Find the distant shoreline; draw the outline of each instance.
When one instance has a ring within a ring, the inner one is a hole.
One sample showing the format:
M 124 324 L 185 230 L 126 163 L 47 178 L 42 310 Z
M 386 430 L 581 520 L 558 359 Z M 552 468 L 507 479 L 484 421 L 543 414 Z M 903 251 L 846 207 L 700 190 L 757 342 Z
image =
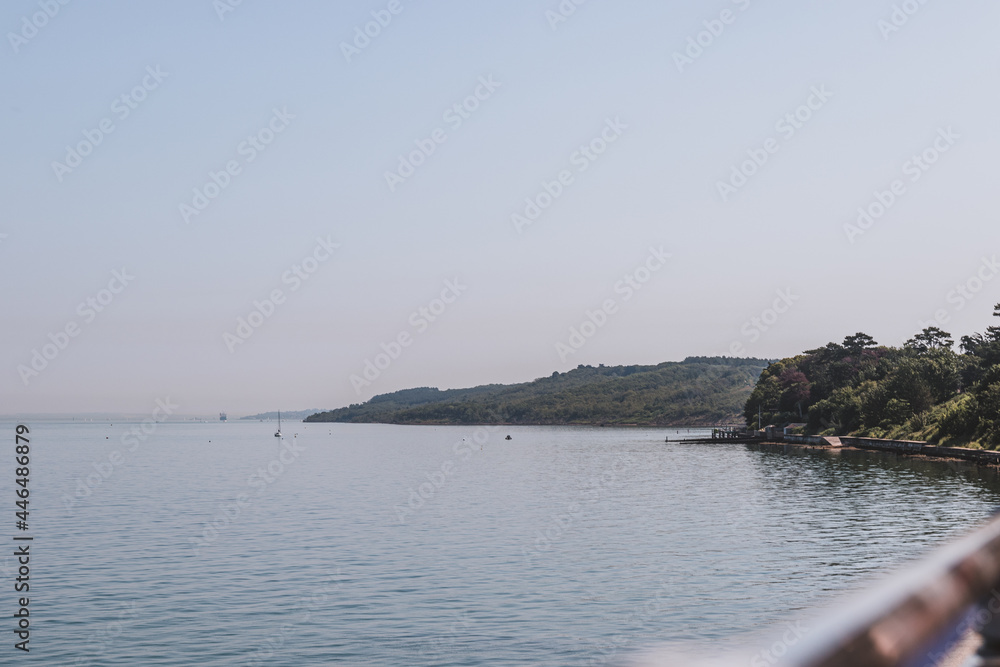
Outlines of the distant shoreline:
M 694 429 L 733 428 L 746 428 L 744 423 L 701 423 L 693 424 L 689 423 L 677 424 L 637 423 L 583 422 L 498 422 L 494 421 L 486 422 L 418 421 L 397 422 L 393 421 L 360 421 L 302 420 L 306 423 L 371 425 L 375 424 L 405 426 L 531 426 L 535 427 L 546 426 L 568 426 L 614 428 Z

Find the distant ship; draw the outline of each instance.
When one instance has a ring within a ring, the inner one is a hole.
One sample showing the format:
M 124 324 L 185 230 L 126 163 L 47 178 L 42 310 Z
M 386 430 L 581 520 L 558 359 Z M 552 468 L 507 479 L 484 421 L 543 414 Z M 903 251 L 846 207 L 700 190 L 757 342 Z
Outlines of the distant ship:
M 278 412 L 278 430 L 275 432 L 274 437 L 278 437 L 278 438 L 282 437 L 281 428 L 281 418 L 280 409 Z
M 227 420 L 227 414 L 224 412 L 220 412 L 219 417 L 220 422 L 226 422 Z

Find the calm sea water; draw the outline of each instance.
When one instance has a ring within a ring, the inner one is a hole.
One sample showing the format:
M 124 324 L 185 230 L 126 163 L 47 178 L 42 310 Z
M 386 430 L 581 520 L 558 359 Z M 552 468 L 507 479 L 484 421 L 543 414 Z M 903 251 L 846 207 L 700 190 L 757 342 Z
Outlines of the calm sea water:
M 143 439 L 121 439 L 136 424 L 31 423 L 31 654 L 25 662 L 50 665 L 581 665 L 615 661 L 654 641 L 712 646 L 720 640 L 766 638 L 768 627 L 785 625 L 984 520 L 1000 500 L 1000 487 L 991 474 L 973 467 L 876 455 L 662 442 L 673 430 L 529 427 L 495 429 L 286 423 L 284 442 L 273 437 L 274 423 L 164 423 Z M 0 424 L 10 443 L 2 451 L 0 489 L 9 502 L 8 542 L 13 535 L 13 424 Z M 0 607 L 13 609 L 11 585 L 3 583 Z M 0 557 L 4 580 L 13 578 L 13 556 Z

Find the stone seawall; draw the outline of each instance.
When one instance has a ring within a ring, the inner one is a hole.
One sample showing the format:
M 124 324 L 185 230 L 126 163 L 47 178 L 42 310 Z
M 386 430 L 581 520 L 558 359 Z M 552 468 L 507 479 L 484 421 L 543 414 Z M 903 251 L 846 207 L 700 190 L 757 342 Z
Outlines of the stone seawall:
M 802 444 L 818 446 L 823 446 L 827 444 L 823 437 L 819 436 L 789 435 L 780 435 L 779 437 L 783 443 L 784 442 L 795 444 Z
M 922 448 L 928 445 L 924 442 L 920 441 L 890 440 L 872 438 L 852 437 L 841 436 L 841 441 L 844 445 L 858 448 L 873 449 L 905 453 L 922 453 Z
M 1000 451 L 991 451 L 967 448 L 934 446 L 922 441 L 893 440 L 844 436 L 839 438 L 841 445 L 856 448 L 892 452 L 906 454 L 918 454 L 931 457 L 950 458 L 955 458 L 996 465 L 1000 465 Z M 828 439 L 819 436 L 785 435 L 776 435 L 773 439 L 782 442 L 818 446 L 829 446 Z

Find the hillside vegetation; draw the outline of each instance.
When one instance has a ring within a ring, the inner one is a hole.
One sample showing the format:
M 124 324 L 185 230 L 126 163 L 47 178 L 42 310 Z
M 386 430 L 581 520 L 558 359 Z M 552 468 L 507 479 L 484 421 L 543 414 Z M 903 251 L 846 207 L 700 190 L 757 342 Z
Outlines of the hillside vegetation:
M 847 337 L 842 344 L 830 343 L 824 347 L 775 362 L 762 373 L 744 408 L 746 424 L 756 426 L 760 406 L 763 424 L 807 423 L 807 433 L 829 435 L 851 435 L 926 440 L 933 443 L 996 449 L 1000 444 L 1000 326 L 989 326 L 985 332 L 961 337 L 961 352 L 954 351 L 952 335 L 936 327 L 928 327 L 898 348 L 879 345 L 864 332 Z M 996 306 L 993 314 L 1000 318 L 1000 304 Z
M 768 362 L 760 359 L 737 359 L 722 357 L 691 357 L 682 362 L 668 362 L 653 366 L 580 366 L 573 370 L 515 385 L 486 385 L 465 389 L 415 388 L 377 396 L 365 403 L 313 415 L 305 420 L 312 422 L 350 422 L 410 424 L 622 424 L 692 426 L 740 422 L 742 408 L 758 377 Z

